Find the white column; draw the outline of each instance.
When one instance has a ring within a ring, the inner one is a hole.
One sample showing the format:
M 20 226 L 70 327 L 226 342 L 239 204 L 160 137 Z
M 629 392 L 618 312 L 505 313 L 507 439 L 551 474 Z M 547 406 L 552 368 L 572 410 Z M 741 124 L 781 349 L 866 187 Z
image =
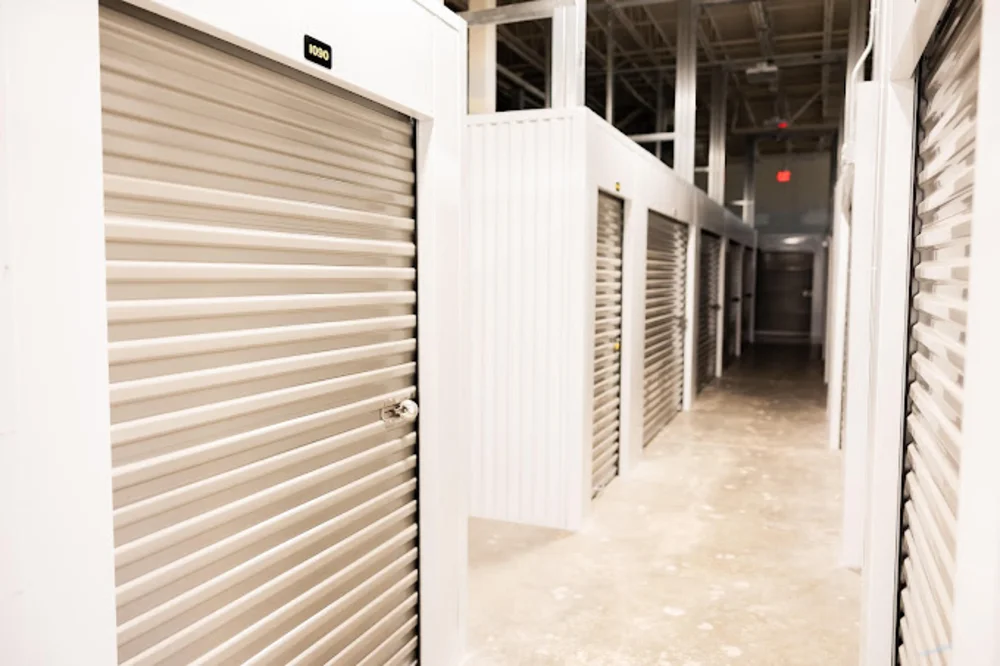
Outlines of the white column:
M 663 74 L 661 70 L 657 76 L 656 112 L 654 132 L 659 133 L 665 131 L 667 126 L 664 107 Z M 662 150 L 663 144 L 660 140 L 655 143 L 655 157 L 662 160 Z
M 715 377 L 722 376 L 723 364 L 727 306 L 725 295 L 726 290 L 728 239 L 723 235 L 720 240 L 718 278 L 718 291 L 715 302 L 718 306 L 713 316 L 717 319 L 715 373 Z
M 725 71 L 717 68 L 713 73 L 710 129 L 708 187 L 708 196 L 721 205 L 724 205 L 725 189 L 726 145 L 726 134 L 727 122 L 726 118 L 727 102 L 727 76 Z
M 585 72 L 586 0 L 573 0 L 572 4 L 555 8 L 552 21 L 552 47 L 551 66 L 552 108 L 562 108 L 585 105 Z
M 755 196 L 757 151 L 755 139 L 751 137 L 747 141 L 744 176 L 743 199 L 742 216 L 744 223 L 753 226 L 755 221 Z
M 736 296 L 739 298 L 737 310 L 735 341 L 735 353 L 738 358 L 742 355 L 743 317 L 743 310 L 745 306 L 744 270 L 745 256 L 746 254 L 744 246 L 739 246 L 738 250 L 737 265 L 737 272 L 736 281 L 737 285 Z
M 688 228 L 688 237 L 686 269 L 685 298 L 684 363 L 683 410 L 691 409 L 697 389 L 698 360 L 697 353 L 700 288 L 700 252 L 701 232 L 696 220 L 698 216 L 692 216 L 693 219 Z
M 0 661 L 10 665 L 88 664 L 108 666 L 117 662 L 108 388 L 98 27 L 98 2 L 0 0 L 0 98 L 3 109 L 0 130 L 0 507 Z
M 496 59 L 497 46 L 496 25 L 469 26 L 468 33 L 468 50 L 469 54 L 468 71 L 468 109 L 470 114 L 491 113 L 496 111 L 497 66 Z M 496 8 L 496 0 L 470 0 L 468 9 L 473 11 Z
M 606 94 L 605 107 L 605 119 L 609 124 L 614 125 L 614 110 L 615 98 L 614 81 L 615 59 L 615 44 L 612 35 L 611 27 L 613 20 L 612 16 L 609 16 L 609 22 L 607 34 L 606 65 L 605 90 Z
M 676 46 L 677 60 L 675 88 L 674 123 L 675 132 L 673 169 L 685 182 L 694 183 L 696 114 L 697 56 L 697 44 L 696 39 L 699 10 L 696 0 L 678 0 L 678 30 Z

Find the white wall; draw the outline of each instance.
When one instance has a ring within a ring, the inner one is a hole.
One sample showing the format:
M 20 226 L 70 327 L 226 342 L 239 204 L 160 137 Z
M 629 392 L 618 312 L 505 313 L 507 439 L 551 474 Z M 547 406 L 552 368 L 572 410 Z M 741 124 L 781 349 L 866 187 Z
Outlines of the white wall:
M 0 0 L 0 99 L 4 105 L 0 155 L 4 207 L 0 211 L 0 259 L 0 321 L 5 324 L 0 341 L 0 495 L 6 508 L 0 515 L 0 655 L 11 664 L 110 664 L 116 662 L 104 272 L 97 2 Z M 462 661 L 466 541 L 467 343 L 462 327 L 470 293 L 453 275 L 463 268 L 465 233 L 456 185 L 461 179 L 461 119 L 465 105 L 465 25 L 440 3 L 429 0 L 381 0 L 377 3 L 331 0 L 247 1 L 236 10 L 229 0 L 138 0 L 134 3 L 417 117 L 420 397 L 421 661 L 448 666 Z M 302 39 L 305 32 L 332 44 L 334 67 L 330 73 L 302 60 Z M 59 48 L 39 48 L 39 34 Z
M 1 0 L 0 9 L 0 261 L 0 511 L 0 660 L 9 664 L 116 664 L 116 651 L 109 416 L 107 375 L 101 135 L 97 3 Z M 59 48 L 39 48 L 39 35 Z
M 472 515 L 570 529 L 580 529 L 590 508 L 593 380 L 594 280 L 598 191 L 602 190 L 622 199 L 625 203 L 623 294 L 621 473 L 627 475 L 641 459 L 646 234 L 649 209 L 690 225 L 696 239 L 699 226 L 753 245 L 755 233 L 632 141 L 585 108 L 478 115 L 467 120 L 467 172 L 472 249 L 470 281 L 476 303 L 470 334 L 476 345 L 472 368 L 476 424 L 472 441 Z M 689 244 L 689 274 L 696 275 L 697 244 Z M 692 323 L 688 332 L 689 365 L 693 367 Z M 694 298 L 688 302 L 689 322 L 697 321 Z M 698 280 L 689 278 L 689 293 L 694 295 Z
M 466 124 L 466 184 L 469 200 L 470 263 L 469 282 L 474 304 L 468 334 L 476 348 L 471 365 L 474 413 L 471 443 L 471 514 L 477 516 L 575 530 L 582 521 L 580 496 L 591 488 L 581 453 L 584 417 L 582 392 L 584 347 L 593 330 L 585 328 L 583 310 L 588 270 L 593 271 L 584 248 L 587 233 L 580 194 L 583 186 L 584 140 L 582 117 L 577 110 L 544 110 L 470 116 Z
M 831 165 L 829 152 L 816 153 L 795 153 L 788 155 L 763 155 L 758 158 L 755 174 L 755 225 L 760 233 L 825 233 L 830 225 L 831 181 L 830 171 Z M 726 186 L 726 202 L 742 199 L 745 168 L 745 163 L 737 160 L 727 163 Z M 790 169 L 793 177 L 789 183 L 779 183 L 776 178 L 777 170 Z

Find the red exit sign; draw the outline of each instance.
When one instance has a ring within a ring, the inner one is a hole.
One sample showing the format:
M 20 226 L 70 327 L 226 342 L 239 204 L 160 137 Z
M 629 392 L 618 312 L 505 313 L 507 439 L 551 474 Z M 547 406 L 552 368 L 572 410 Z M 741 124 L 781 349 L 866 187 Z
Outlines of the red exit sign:
M 782 183 L 786 183 L 790 182 L 791 178 L 791 170 L 784 169 L 777 171 L 776 178 L 777 182 Z

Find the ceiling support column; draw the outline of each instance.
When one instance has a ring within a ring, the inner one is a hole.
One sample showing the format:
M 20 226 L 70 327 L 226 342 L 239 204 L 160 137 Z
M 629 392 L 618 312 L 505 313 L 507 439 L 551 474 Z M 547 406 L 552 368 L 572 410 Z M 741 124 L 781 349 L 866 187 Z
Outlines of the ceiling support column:
M 605 119 L 609 124 L 614 125 L 614 106 L 615 100 L 614 81 L 615 59 L 615 45 L 610 28 L 613 20 L 609 16 L 609 29 L 606 35 L 606 73 L 605 90 L 606 94 L 605 105 Z
M 719 204 L 724 204 L 725 193 L 726 143 L 727 122 L 726 118 L 727 106 L 727 76 L 725 70 L 717 69 L 713 72 L 712 89 L 710 131 L 708 177 L 708 195 Z
M 495 24 L 469 26 L 468 32 L 468 110 L 470 114 L 492 113 L 496 112 L 497 66 L 497 28 Z M 496 8 L 496 0 L 469 0 L 469 10 L 482 10 Z
M 755 190 L 757 153 L 756 138 L 751 136 L 747 138 L 746 146 L 745 171 L 743 194 L 743 221 L 750 226 L 754 226 L 755 214 Z
M 558 109 L 585 105 L 586 0 L 572 0 L 573 1 L 554 10 L 552 24 L 551 106 Z
M 696 114 L 697 56 L 697 34 L 699 11 L 697 0 L 679 0 L 677 4 L 678 8 L 677 61 L 674 112 L 674 152 L 673 169 L 685 182 L 694 183 Z

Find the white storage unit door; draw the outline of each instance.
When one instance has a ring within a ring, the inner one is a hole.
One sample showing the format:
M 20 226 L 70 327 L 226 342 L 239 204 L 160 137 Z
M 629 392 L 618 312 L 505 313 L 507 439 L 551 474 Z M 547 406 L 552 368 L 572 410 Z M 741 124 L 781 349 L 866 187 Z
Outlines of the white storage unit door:
M 644 375 L 644 444 L 648 445 L 664 427 L 682 409 L 684 370 L 684 328 L 688 227 L 650 211 L 648 223 L 647 246 Z
M 622 306 L 622 242 L 624 209 L 622 201 L 601 191 L 598 200 L 596 270 L 595 338 L 592 471 L 592 494 L 596 497 L 617 474 L 619 465 L 620 441 L 620 401 L 621 365 L 620 361 Z
M 311 78 L 157 19 L 101 10 L 101 34 L 113 489 L 119 660 L 127 664 L 415 664 L 417 657 L 417 445 L 412 398 L 416 393 L 414 159 L 412 121 Z
M 921 65 L 916 178 L 917 203 L 915 208 L 908 404 L 906 423 L 899 610 L 899 664 L 950 664 L 958 486 L 960 476 L 967 300 L 976 134 L 977 87 L 979 75 L 980 1 L 955 2 L 943 19 Z
M 699 272 L 699 308 L 697 388 L 699 392 L 716 377 L 717 335 L 719 323 L 719 279 L 721 238 L 709 232 L 702 230 L 699 252 L 700 261 Z

